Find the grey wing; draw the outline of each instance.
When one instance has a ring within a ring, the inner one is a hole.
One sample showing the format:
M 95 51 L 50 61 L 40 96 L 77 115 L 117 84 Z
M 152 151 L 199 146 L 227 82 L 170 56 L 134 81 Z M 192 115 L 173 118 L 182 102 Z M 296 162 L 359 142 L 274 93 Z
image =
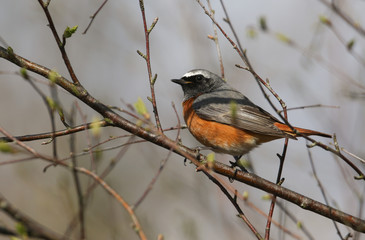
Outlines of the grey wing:
M 198 97 L 193 103 L 193 107 L 199 117 L 208 120 L 219 122 L 225 124 L 234 126 L 240 129 L 247 130 L 256 133 L 267 135 L 282 137 L 290 137 L 288 134 L 282 131 L 273 124 L 276 122 L 280 122 L 280 121 L 264 110 L 254 104 L 246 97 L 236 90 L 230 89 L 232 90 L 223 90 L 219 92 L 204 94 Z M 233 106 L 236 105 L 236 110 L 233 114 Z

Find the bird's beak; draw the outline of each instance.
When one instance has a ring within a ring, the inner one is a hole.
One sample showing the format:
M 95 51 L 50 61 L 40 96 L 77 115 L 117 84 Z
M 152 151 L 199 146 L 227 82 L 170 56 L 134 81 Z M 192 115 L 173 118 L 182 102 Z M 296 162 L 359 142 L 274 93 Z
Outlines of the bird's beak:
M 186 81 L 188 80 L 181 78 L 183 79 L 172 79 L 171 81 L 180 85 L 184 85 L 189 84 L 192 82 L 190 81 Z

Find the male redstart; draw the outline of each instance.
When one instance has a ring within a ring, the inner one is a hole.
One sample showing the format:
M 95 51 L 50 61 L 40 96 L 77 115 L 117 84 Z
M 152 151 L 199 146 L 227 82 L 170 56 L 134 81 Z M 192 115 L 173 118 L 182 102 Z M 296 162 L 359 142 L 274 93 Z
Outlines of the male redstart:
M 181 85 L 184 93 L 183 106 L 183 116 L 189 130 L 196 139 L 205 146 L 210 147 L 213 151 L 233 155 L 236 160 L 259 145 L 266 142 L 282 138 L 288 138 L 295 139 L 300 136 L 295 133 L 289 126 L 281 122 L 269 113 L 253 103 L 244 95 L 229 85 L 219 76 L 206 70 L 200 69 L 188 71 L 181 79 L 172 79 L 173 82 Z M 306 136 L 315 135 L 331 138 L 331 135 L 315 131 L 295 127 L 296 131 Z

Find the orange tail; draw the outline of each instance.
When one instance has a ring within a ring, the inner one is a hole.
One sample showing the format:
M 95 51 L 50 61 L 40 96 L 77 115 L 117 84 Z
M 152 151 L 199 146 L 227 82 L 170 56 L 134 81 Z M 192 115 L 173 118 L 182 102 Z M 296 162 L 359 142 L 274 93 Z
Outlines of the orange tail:
M 294 127 L 298 132 L 302 134 L 307 136 L 314 135 L 320 136 L 328 138 L 332 138 L 332 136 L 328 134 L 320 132 L 307 129 L 300 128 Z M 299 136 L 295 134 L 290 127 L 284 124 L 280 123 L 275 123 L 273 124 L 281 130 L 285 132 L 294 137 L 295 137 Z

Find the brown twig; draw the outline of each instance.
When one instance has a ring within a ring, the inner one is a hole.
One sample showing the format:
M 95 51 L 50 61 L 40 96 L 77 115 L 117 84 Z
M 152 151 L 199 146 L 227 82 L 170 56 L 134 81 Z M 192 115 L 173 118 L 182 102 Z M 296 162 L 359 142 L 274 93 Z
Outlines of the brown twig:
M 283 148 L 282 154 L 281 155 L 277 154 L 278 157 L 280 161 L 277 177 L 276 184 L 278 184 L 283 181 L 281 178 L 284 165 L 284 163 L 289 142 L 289 138 L 285 138 L 285 142 Z M 274 195 L 273 194 L 271 203 L 267 220 L 265 235 L 265 239 L 268 240 L 270 239 L 270 232 L 272 219 L 276 202 L 276 195 Z M 284 111 L 286 110 L 285 108 Z
M 38 0 L 46 16 L 51 30 L 58 46 L 60 50 L 62 57 L 67 68 L 71 78 L 75 84 L 80 85 L 80 83 L 74 71 L 70 61 L 67 54 L 65 50 L 65 38 L 63 43 L 58 34 L 54 24 L 51 16 L 48 9 L 49 3 L 50 2 L 46 3 L 42 0 Z
M 237 197 L 237 191 L 235 192 L 233 196 L 232 197 L 226 188 L 225 188 L 219 179 L 212 174 L 204 167 L 205 168 L 204 173 L 210 180 L 218 186 L 223 193 L 230 201 L 235 208 L 236 210 L 239 214 L 238 215 L 255 235 L 257 239 L 261 240 L 263 239 L 259 232 L 258 232 L 254 226 L 249 220 L 243 212 L 239 205 L 238 206 L 236 195 Z
M 72 170 L 73 179 L 74 179 L 75 186 L 78 202 L 79 207 L 78 214 L 80 225 L 80 239 L 86 239 L 85 224 L 85 219 L 84 208 L 85 210 L 84 200 L 82 192 L 81 185 L 78 173 L 74 167 Z M 76 137 L 75 133 L 70 135 L 70 140 L 69 145 L 70 143 L 71 158 L 72 164 L 75 168 L 76 167 L 78 166 L 76 157 L 73 153 L 77 152 L 76 151 Z M 72 105 L 69 122 L 70 120 L 70 126 L 74 126 L 75 118 L 75 105 Z
M 219 43 L 217 30 L 217 26 L 213 23 L 212 22 L 214 34 L 214 37 L 208 37 L 213 40 L 216 46 L 216 49 L 219 62 L 220 63 L 221 75 L 222 78 L 225 79 L 225 75 L 223 61 L 221 50 Z M 211 14 L 214 19 L 214 15 L 215 11 L 212 8 L 210 1 L 211 0 L 206 0 Z
M 304 225 L 301 221 L 299 221 L 293 213 L 288 211 L 286 207 L 280 202 L 282 201 L 277 201 L 276 204 L 280 209 L 282 211 L 289 217 L 292 221 L 293 222 L 299 226 L 300 226 L 299 229 L 306 235 L 309 240 L 313 240 L 315 239 L 312 235 L 311 233 Z
M 339 106 L 327 105 L 319 104 L 315 104 L 313 105 L 301 106 L 297 107 L 287 108 L 287 111 L 298 110 L 300 109 L 313 108 L 340 108 Z M 283 112 L 283 110 L 278 110 L 278 112 L 279 114 Z
M 84 168 L 77 168 L 78 171 L 92 177 L 93 178 L 111 195 L 124 207 L 130 216 L 134 224 L 133 228 L 134 228 L 135 231 L 139 236 L 141 240 L 145 240 L 147 239 L 139 222 L 133 210 L 125 200 L 112 188 L 96 174 Z
M 23 143 L 16 139 L 10 134 L 2 128 L 0 126 L 0 132 L 13 140 L 17 144 L 36 157 L 50 162 L 55 162 L 60 165 L 71 169 L 75 169 L 79 172 L 87 175 L 91 177 L 96 181 L 111 195 L 122 205 L 129 214 L 134 224 L 134 229 L 139 236 L 141 240 L 145 240 L 147 239 L 135 214 L 133 210 L 125 200 L 113 189 L 95 173 L 90 171 L 87 169 L 80 167 L 76 167 L 65 164 L 65 163 L 39 153 L 32 148 Z
M 148 186 L 145 190 L 141 196 L 132 207 L 134 210 L 137 209 L 140 204 L 141 204 L 148 194 L 152 189 L 155 183 L 162 172 L 167 162 L 171 155 L 173 148 L 171 148 L 168 153 L 166 157 L 161 161 L 160 166 L 154 177 L 153 177 Z M 180 123 L 181 125 L 180 119 L 177 113 L 176 108 L 174 103 L 172 103 L 172 105 L 174 112 L 175 112 L 178 124 L 177 125 L 177 132 L 175 141 L 177 142 L 180 137 Z
M 139 0 L 139 3 L 141 11 L 143 22 L 145 37 L 146 52 L 145 56 L 142 52 L 138 51 L 137 51 L 139 55 L 143 57 L 145 59 L 147 66 L 149 81 L 151 93 L 151 97 L 149 100 L 151 101 L 155 118 L 157 130 L 162 133 L 162 128 L 158 113 L 156 99 L 155 92 L 154 88 L 157 77 L 156 73 L 153 77 L 152 74 L 151 63 L 150 50 L 149 37 L 151 32 L 156 24 L 158 20 L 158 18 L 156 17 L 149 28 L 147 28 L 147 23 L 145 13 L 144 2 L 143 0 Z
M 338 30 L 331 21 L 327 18 L 323 16 L 321 19 L 321 23 L 322 23 L 331 30 L 336 37 L 340 42 L 346 49 L 351 56 L 360 64 L 364 67 L 365 67 L 365 59 L 361 56 L 355 52 L 353 50 L 353 45 L 355 44 L 355 40 L 346 41 L 343 36 L 342 36 Z
M 99 177 L 104 180 L 108 174 L 113 170 L 117 163 L 121 160 L 128 150 L 132 143 L 136 143 L 131 140 L 133 140 L 135 136 L 133 135 L 128 135 L 129 138 L 126 143 L 117 148 L 121 148 L 116 157 L 112 158 L 112 159 L 109 164 L 102 172 Z M 93 191 L 98 185 L 98 183 L 97 182 L 93 182 L 86 190 L 84 197 L 85 201 L 84 202 L 84 206 L 88 205 L 90 195 Z M 64 234 L 65 236 L 69 236 L 73 230 L 77 225 L 79 222 L 77 216 L 74 216 L 72 220 L 70 222 Z
M 17 163 L 31 160 L 35 160 L 37 158 L 32 156 L 31 157 L 27 157 L 19 159 L 15 159 L 6 161 L 2 161 L 0 162 L 0 166 L 2 165 L 13 164 Z
M 364 36 L 365 36 L 365 29 L 360 25 L 353 20 L 350 16 L 344 13 L 341 9 L 337 7 L 336 3 L 332 0 L 329 2 L 325 0 L 318 0 L 332 10 L 348 24 L 353 28 L 360 34 Z
M 18 140 L 23 142 L 27 141 L 30 141 L 46 139 L 50 139 L 52 140 L 42 143 L 46 144 L 50 142 L 56 138 L 61 136 L 65 136 L 92 128 L 94 123 L 88 123 L 86 124 L 80 125 L 75 127 L 71 127 L 71 128 L 53 132 L 44 133 L 27 135 L 19 136 L 13 136 Z M 101 120 L 95 123 L 99 125 L 98 126 L 102 127 L 113 126 L 105 120 Z M 12 140 L 6 137 L 0 137 L 0 141 L 7 142 L 12 142 Z
M 87 27 L 84 31 L 83 34 L 86 34 L 94 20 L 96 16 L 104 6 L 107 2 L 109 0 L 104 0 L 104 1 L 94 14 L 91 16 L 90 17 L 91 19 Z
M 24 239 L 27 239 L 27 237 L 38 238 L 48 240 L 65 239 L 60 235 L 48 229 L 44 226 L 28 216 L 27 216 L 22 212 L 14 206 L 6 199 L 0 194 L 0 207 L 1 211 L 2 211 L 16 221 L 24 225 L 26 229 L 27 235 L 28 236 Z
M 240 199 L 243 201 L 254 210 L 267 219 L 269 216 L 266 214 L 251 202 L 249 200 L 248 202 L 248 197 L 241 194 L 238 194 L 236 189 L 233 188 L 232 185 L 230 185 L 224 182 L 225 181 L 220 181 L 221 184 L 228 190 L 235 195 L 235 197 Z M 289 235 L 294 238 L 297 239 L 301 239 L 300 236 L 297 235 L 293 233 L 289 230 L 284 227 L 277 222 L 273 220 L 272 219 L 272 223 Z
M 79 113 L 81 117 L 83 124 L 86 125 L 87 123 L 87 116 L 84 114 L 83 114 L 82 110 L 79 105 L 78 102 L 75 101 L 75 106 Z M 95 172 L 96 172 L 95 156 L 94 155 L 92 152 L 93 151 L 87 151 L 89 152 L 91 169 Z M 86 133 L 87 146 L 90 148 L 92 145 L 92 140 L 89 131 L 84 132 Z
M 313 174 L 313 176 L 315 179 L 319 188 L 320 188 L 321 193 L 325 202 L 327 206 L 330 206 L 329 202 L 326 195 L 325 190 L 317 174 L 315 166 L 313 160 L 312 155 L 308 147 L 307 149 L 308 157 L 309 159 Z M 340 238 L 341 239 L 343 240 L 344 239 L 338 227 L 336 222 L 334 220 L 333 222 L 334 226 Z
M 280 33 L 269 31 L 271 30 L 267 29 L 262 33 L 268 34 L 274 37 L 280 36 L 279 39 L 290 47 L 300 52 L 305 56 L 315 60 L 319 65 L 320 66 L 331 74 L 337 73 L 337 77 L 338 77 L 345 80 L 350 82 L 356 86 L 362 89 L 365 89 L 365 85 L 355 80 L 350 76 L 342 71 L 339 67 L 335 66 L 330 62 L 324 59 L 321 55 L 317 54 L 317 51 L 310 51 L 302 47 L 298 44 L 292 39 Z
M 53 154 L 53 158 L 56 159 L 58 158 L 57 149 L 57 142 L 54 136 L 56 136 L 54 134 L 56 130 L 56 128 L 54 114 L 55 109 L 51 107 L 50 101 L 47 97 L 32 81 L 27 73 L 25 69 L 23 70 L 25 71 L 21 70 L 22 74 L 21 74 L 24 79 L 30 84 L 35 91 L 39 94 L 43 101 L 46 107 L 50 118 L 52 131 L 52 137 L 50 137 L 54 140 L 52 142 Z M 51 84 L 50 87 L 51 89 L 54 84 Z

